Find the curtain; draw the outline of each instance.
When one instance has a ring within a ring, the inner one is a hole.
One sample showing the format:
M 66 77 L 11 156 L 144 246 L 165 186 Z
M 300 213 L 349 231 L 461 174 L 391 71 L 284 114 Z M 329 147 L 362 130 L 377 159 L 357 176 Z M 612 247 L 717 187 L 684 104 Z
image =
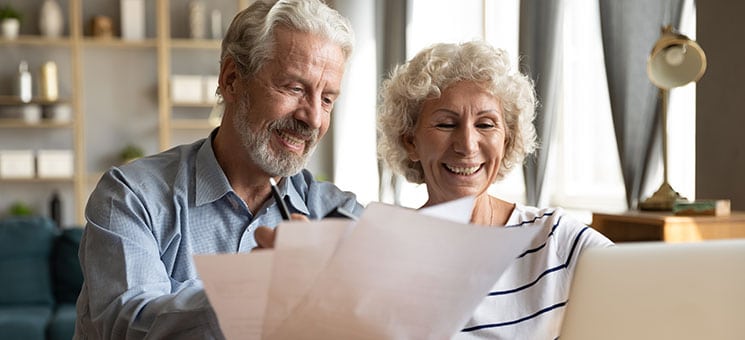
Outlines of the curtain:
M 542 192 L 550 148 L 550 143 L 556 119 L 556 113 L 559 107 L 557 90 L 560 86 L 561 76 L 560 58 L 561 54 L 559 49 L 561 45 L 558 40 L 561 36 L 561 14 L 563 7 L 563 0 L 522 0 L 520 4 L 519 53 L 522 60 L 520 67 L 522 72 L 530 76 L 534 81 L 539 104 L 536 110 L 535 125 L 539 143 L 539 147 L 534 156 L 527 159 L 523 167 L 526 193 L 526 204 L 537 206 L 544 205 L 544 200 Z
M 646 64 L 647 58 L 654 44 L 659 37 L 663 26 L 669 24 L 678 29 L 684 0 L 600 0 L 599 4 L 606 70 L 611 107 L 619 157 L 626 193 L 627 205 L 629 209 L 636 209 L 643 190 L 647 184 L 647 173 L 653 160 L 658 162 L 658 152 L 653 153 L 654 146 L 660 147 L 654 140 L 659 139 L 659 105 L 658 90 L 649 80 L 646 73 Z
M 395 0 L 378 1 L 377 14 L 377 25 L 378 29 L 377 36 L 382 38 L 377 41 L 379 74 L 378 83 L 378 89 L 396 65 L 403 64 L 406 60 L 406 38 L 407 10 L 409 1 Z M 400 196 L 402 187 L 406 181 L 402 176 L 396 175 L 385 165 L 383 160 L 378 160 L 378 169 L 380 176 L 380 181 L 378 195 L 380 201 L 401 205 L 401 200 Z

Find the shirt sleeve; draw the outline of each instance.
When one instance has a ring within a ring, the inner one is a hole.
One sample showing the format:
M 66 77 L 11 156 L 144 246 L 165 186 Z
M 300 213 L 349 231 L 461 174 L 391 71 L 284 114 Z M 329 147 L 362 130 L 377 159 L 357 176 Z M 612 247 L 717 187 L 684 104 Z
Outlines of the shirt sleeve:
M 87 222 L 79 253 L 80 260 L 85 280 L 78 303 L 78 323 L 76 327 L 76 338 L 109 339 L 173 338 L 184 339 L 223 339 L 213 310 L 210 306 L 200 280 L 194 279 L 183 282 L 173 282 L 161 258 L 160 246 L 152 226 L 152 218 L 158 211 L 148 211 L 141 198 L 136 195 L 126 183 L 108 172 L 90 197 L 86 210 Z

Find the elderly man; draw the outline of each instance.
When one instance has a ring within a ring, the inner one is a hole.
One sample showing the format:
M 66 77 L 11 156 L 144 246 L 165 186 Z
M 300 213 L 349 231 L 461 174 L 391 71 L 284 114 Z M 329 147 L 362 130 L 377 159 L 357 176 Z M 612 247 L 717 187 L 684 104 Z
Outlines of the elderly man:
M 340 190 L 330 183 L 317 182 L 304 167 L 308 158 L 329 127 L 331 111 L 338 96 L 346 62 L 351 53 L 354 37 L 348 20 L 318 0 L 256 1 L 234 18 L 222 43 L 219 85 L 220 104 L 224 110 L 221 126 L 204 139 L 111 169 L 101 178 L 86 207 L 87 222 L 80 250 L 80 259 L 85 279 L 77 304 L 76 339 L 146 338 L 201 339 L 222 338 L 214 313 L 207 300 L 192 259 L 192 254 L 247 252 L 258 245 L 254 233 L 259 226 L 276 226 L 281 219 L 277 203 L 271 196 L 269 178 L 277 180 L 282 197 L 291 213 L 319 219 L 339 207 L 357 214 L 363 210 L 354 195 Z

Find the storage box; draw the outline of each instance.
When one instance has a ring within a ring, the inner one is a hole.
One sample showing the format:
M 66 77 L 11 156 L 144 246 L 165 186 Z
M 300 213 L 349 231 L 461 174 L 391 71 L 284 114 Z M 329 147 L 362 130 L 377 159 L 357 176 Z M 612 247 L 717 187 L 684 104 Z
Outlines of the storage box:
M 218 86 L 218 76 L 203 76 L 203 102 L 213 104 L 215 103 L 217 98 L 215 94 Z
M 180 75 L 171 75 L 171 99 L 174 104 L 198 104 L 203 103 L 204 98 L 203 91 L 203 81 L 202 76 Z
M 32 150 L 0 150 L 0 178 L 10 179 L 33 178 L 35 173 L 34 168 L 34 158 Z
M 72 150 L 38 150 L 37 155 L 37 173 L 39 178 L 70 178 L 73 176 L 74 164 L 74 159 Z

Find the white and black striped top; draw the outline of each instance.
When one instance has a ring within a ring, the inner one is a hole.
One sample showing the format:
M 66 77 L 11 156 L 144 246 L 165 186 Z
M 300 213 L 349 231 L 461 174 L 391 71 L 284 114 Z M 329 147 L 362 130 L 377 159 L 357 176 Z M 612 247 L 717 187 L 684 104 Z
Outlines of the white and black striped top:
M 565 214 L 561 208 L 540 209 L 517 204 L 505 227 L 512 228 L 537 228 L 542 229 L 527 250 L 520 255 L 495 284 L 491 291 L 480 304 L 461 332 L 455 335 L 453 339 L 554 339 L 558 338 L 572 278 L 578 257 L 582 250 L 589 247 L 611 246 L 612 242 L 590 227 Z

